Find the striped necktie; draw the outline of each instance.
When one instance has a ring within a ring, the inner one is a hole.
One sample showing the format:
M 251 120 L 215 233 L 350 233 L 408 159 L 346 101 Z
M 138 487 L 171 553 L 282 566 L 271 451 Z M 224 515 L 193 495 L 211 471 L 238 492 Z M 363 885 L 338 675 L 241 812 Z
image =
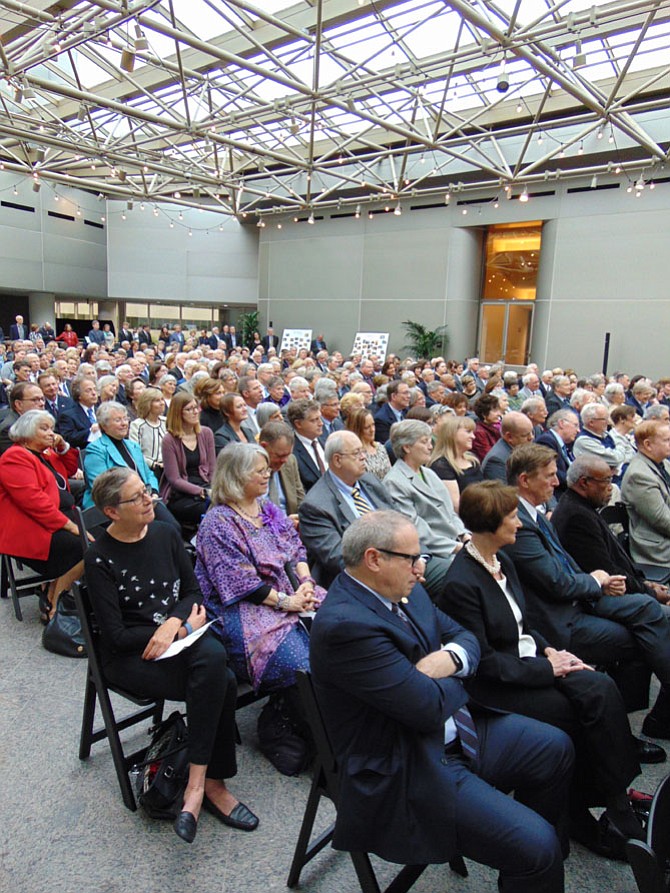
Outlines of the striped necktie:
M 352 498 L 355 506 L 358 512 L 359 516 L 369 513 L 373 510 L 363 497 L 359 488 L 355 487 L 352 490 Z M 397 605 L 394 604 L 393 607 L 397 609 Z
M 463 706 L 454 713 L 453 718 L 459 737 L 464 755 L 472 761 L 476 761 L 478 754 L 478 737 L 475 724 L 471 714 L 467 706 Z
M 318 447 L 318 440 L 314 439 L 311 443 L 316 462 L 318 468 L 322 475 L 325 471 L 325 467 L 320 454 Z

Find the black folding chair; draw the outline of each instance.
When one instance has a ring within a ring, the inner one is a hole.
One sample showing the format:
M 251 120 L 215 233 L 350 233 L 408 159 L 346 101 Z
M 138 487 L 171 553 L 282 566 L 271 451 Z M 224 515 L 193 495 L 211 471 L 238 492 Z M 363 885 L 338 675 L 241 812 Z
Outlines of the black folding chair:
M 332 841 L 334 829 L 333 823 L 312 841 L 312 832 L 321 798 L 326 797 L 338 808 L 338 768 L 315 696 L 310 674 L 300 670 L 297 675 L 297 684 L 304 710 L 315 742 L 317 754 L 314 766 L 313 780 L 286 885 L 291 889 L 298 885 L 302 869 L 323 849 Z M 349 854 L 355 869 L 362 893 L 381 893 L 368 853 L 351 851 Z M 383 893 L 406 893 L 425 870 L 426 865 L 404 865 Z M 467 877 L 468 872 L 462 857 L 458 856 L 449 861 L 451 869 L 462 877 Z
M 11 597 L 15 615 L 17 620 L 22 622 L 23 618 L 19 599 L 28 596 L 40 596 L 42 587 L 49 584 L 54 578 L 50 576 L 46 576 L 24 567 L 20 558 L 13 557 L 8 555 L 1 555 L 2 561 L 0 575 L 0 591 L 5 599 L 8 593 Z
M 667 878 L 670 856 L 670 776 L 667 776 L 659 785 L 653 799 L 648 820 L 646 841 L 629 840 L 626 845 L 626 853 L 634 874 L 639 893 L 667 893 L 670 888 Z
M 148 745 L 130 754 L 125 753 L 120 737 L 120 732 L 149 718 L 154 726 L 161 722 L 165 701 L 139 697 L 119 686 L 110 684 L 105 678 L 100 658 L 99 635 L 86 585 L 80 581 L 73 584 L 73 592 L 82 627 L 88 656 L 88 665 L 80 739 L 79 758 L 83 760 L 88 758 L 93 744 L 107 738 L 111 750 L 115 768 L 124 803 L 133 812 L 137 807 L 129 775 L 132 766 L 144 758 Z M 143 708 L 120 720 L 116 718 L 110 696 L 111 692 Z M 103 722 L 102 727 L 94 728 L 96 701 L 99 704 Z

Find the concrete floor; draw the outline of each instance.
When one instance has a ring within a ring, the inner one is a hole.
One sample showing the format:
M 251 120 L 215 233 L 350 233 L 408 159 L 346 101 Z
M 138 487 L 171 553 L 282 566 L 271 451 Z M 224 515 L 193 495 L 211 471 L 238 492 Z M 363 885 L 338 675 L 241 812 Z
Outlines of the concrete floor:
M 231 787 L 262 819 L 257 831 L 250 834 L 226 828 L 204 813 L 193 846 L 178 840 L 170 824 L 151 821 L 140 811 L 132 813 L 123 806 L 107 744 L 95 744 L 90 760 L 82 763 L 77 757 L 86 662 L 54 656 L 42 649 L 36 598 L 23 598 L 24 622 L 15 621 L 10 601 L 0 600 L 0 652 L 3 656 L 0 680 L 0 762 L 3 797 L 0 827 L 0 891 L 18 893 L 181 893 L 189 888 L 200 893 L 265 893 L 283 890 L 310 783 L 309 777 L 287 778 L 277 773 L 258 751 L 254 729 L 259 705 L 253 705 L 238 713 L 243 743 L 239 750 L 239 773 Z M 630 893 L 637 889 L 629 866 L 597 857 L 575 844 L 566 866 L 567 893 Z M 348 856 L 326 849 L 303 873 L 300 889 L 316 893 L 359 890 Z M 446 866 L 429 867 L 413 889 L 418 893 L 496 891 L 495 873 L 468 862 L 470 877 L 464 880 L 452 874 Z M 668 769 L 663 765 L 646 767 L 634 786 L 652 792 Z M 388 883 L 394 868 L 376 860 L 381 883 Z M 146 738 L 141 731 L 129 737 L 138 748 Z M 643 714 L 632 715 L 633 728 L 638 728 Z M 326 804 L 323 811 L 324 825 L 332 814 Z

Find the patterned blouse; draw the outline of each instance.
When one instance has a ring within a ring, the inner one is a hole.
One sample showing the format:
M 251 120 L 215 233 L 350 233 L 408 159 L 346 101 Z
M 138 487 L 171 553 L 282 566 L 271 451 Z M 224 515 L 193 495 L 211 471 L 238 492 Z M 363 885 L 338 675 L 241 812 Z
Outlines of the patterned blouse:
M 291 593 L 293 589 L 284 566 L 288 561 L 293 567 L 300 562 L 306 562 L 306 552 L 292 523 L 281 509 L 266 499 L 261 508 L 263 527 L 257 528 L 227 505 L 214 506 L 204 517 L 197 536 L 197 560 L 195 572 L 202 591 L 208 618 L 217 620 L 213 627 L 226 646 L 231 666 L 240 678 L 249 678 L 256 691 L 261 686 L 265 670 L 276 649 L 301 621 L 298 612 L 281 612 L 268 605 L 254 603 L 249 597 L 265 584 L 279 591 Z M 325 591 L 316 586 L 317 607 L 325 596 Z
M 366 463 L 366 471 L 375 475 L 379 480 L 383 480 L 384 476 L 391 470 L 391 463 L 385 445 L 376 441 L 376 450 L 374 454 L 367 452 L 365 457 Z

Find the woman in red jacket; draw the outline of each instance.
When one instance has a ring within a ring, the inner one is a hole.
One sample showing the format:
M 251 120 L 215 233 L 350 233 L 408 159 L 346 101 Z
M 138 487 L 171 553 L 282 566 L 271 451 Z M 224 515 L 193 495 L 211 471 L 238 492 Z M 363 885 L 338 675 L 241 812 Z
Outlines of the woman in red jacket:
M 77 334 L 72 330 L 72 324 L 66 323 L 63 332 L 56 337 L 56 341 L 65 342 L 68 347 L 77 347 L 79 340 Z
M 70 588 L 72 582 L 80 577 L 83 570 L 82 551 L 77 526 L 67 513 L 74 507 L 74 499 L 69 491 L 68 478 L 78 469 L 78 450 L 69 448 L 61 436 L 54 433 L 54 419 L 47 411 L 30 410 L 19 417 L 10 430 L 10 437 L 14 443 L 0 458 L 0 552 L 17 558 L 39 573 L 54 578 L 48 589 L 48 614 L 52 613 L 58 593 Z

